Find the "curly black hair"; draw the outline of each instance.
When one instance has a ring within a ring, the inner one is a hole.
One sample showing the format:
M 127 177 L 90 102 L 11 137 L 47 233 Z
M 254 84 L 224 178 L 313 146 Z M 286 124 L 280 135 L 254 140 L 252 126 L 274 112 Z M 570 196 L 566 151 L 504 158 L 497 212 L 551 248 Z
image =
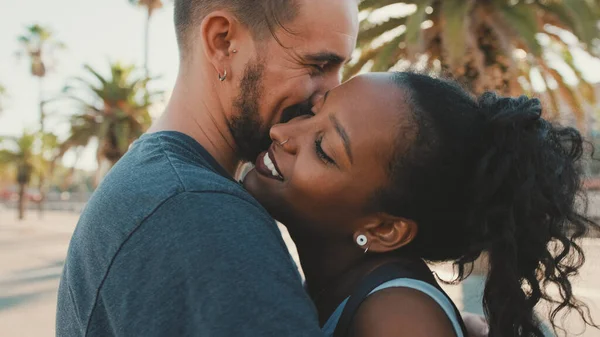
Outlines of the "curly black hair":
M 592 226 L 599 226 L 585 216 L 586 201 L 582 186 L 581 158 L 586 151 L 584 139 L 576 129 L 555 125 L 542 118 L 542 106 L 538 99 L 522 96 L 517 98 L 501 97 L 493 93 L 486 93 L 476 99 L 455 82 L 412 72 L 392 73 L 394 83 L 402 90 L 406 105 L 411 111 L 410 132 L 399 132 L 397 137 L 400 144 L 405 144 L 409 137 L 410 146 L 400 146 L 389 167 L 391 184 L 378 194 L 377 202 L 385 212 L 417 221 L 419 231 L 415 239 L 399 251 L 403 256 L 410 255 L 432 261 L 455 261 L 459 272 L 458 281 L 470 275 L 473 263 L 484 252 L 489 268 L 482 302 L 490 325 L 490 337 L 527 336 L 544 336 L 534 313 L 534 306 L 542 299 L 557 304 L 549 317 L 554 329 L 556 314 L 564 309 L 575 309 L 587 324 L 596 327 L 585 305 L 574 298 L 570 279 L 584 263 L 584 254 L 577 242 Z M 559 288 L 559 299 L 553 298 L 546 290 L 551 283 Z

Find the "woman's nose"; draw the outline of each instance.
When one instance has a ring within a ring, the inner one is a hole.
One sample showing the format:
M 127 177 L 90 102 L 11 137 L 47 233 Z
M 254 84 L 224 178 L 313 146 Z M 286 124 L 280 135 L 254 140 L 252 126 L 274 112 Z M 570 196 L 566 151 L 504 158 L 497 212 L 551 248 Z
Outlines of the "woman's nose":
M 274 125 L 270 130 L 270 137 L 274 143 L 276 145 L 280 147 L 285 151 L 291 153 L 296 153 L 296 140 L 294 136 L 294 124 L 298 124 L 293 121 L 287 123 Z

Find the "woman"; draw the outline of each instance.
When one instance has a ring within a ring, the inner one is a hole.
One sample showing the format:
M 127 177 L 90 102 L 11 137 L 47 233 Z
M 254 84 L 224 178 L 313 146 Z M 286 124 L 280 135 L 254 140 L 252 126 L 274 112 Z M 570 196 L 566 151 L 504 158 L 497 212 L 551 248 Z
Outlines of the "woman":
M 485 252 L 489 269 L 484 294 L 484 304 L 490 327 L 490 336 L 543 336 L 532 310 L 540 300 L 549 298 L 543 285 L 553 284 L 561 290 L 558 309 L 575 308 L 591 324 L 573 297 L 569 279 L 583 263 L 583 253 L 574 240 L 584 234 L 588 226 L 596 226 L 579 211 L 576 197 L 581 187 L 579 161 L 582 154 L 582 139 L 577 130 L 555 126 L 541 118 L 541 107 L 538 99 L 499 97 L 488 92 L 476 100 L 454 83 L 414 73 L 374 73 L 357 77 L 330 92 L 313 108 L 314 116 L 300 117 L 271 129 L 272 147 L 258 158 L 255 169 L 246 174 L 244 185 L 274 217 L 286 225 L 298 249 L 309 292 L 314 301 L 326 333 L 332 335 L 348 297 L 380 266 L 393 264 L 401 269 L 421 261 L 455 261 L 459 268 L 459 279 L 468 276 L 464 269 Z M 417 273 L 415 279 L 399 278 L 366 293 L 368 297 L 351 317 L 350 331 L 352 336 L 463 336 L 460 320 L 441 291 Z

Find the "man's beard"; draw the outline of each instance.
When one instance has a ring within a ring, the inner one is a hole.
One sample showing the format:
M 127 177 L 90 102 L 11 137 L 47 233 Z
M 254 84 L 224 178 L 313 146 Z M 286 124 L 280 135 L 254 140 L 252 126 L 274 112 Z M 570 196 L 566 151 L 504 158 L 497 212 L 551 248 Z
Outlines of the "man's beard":
M 229 128 L 235 142 L 238 154 L 243 161 L 254 161 L 261 152 L 268 148 L 271 142 L 269 134 L 269 126 L 264 124 L 259 112 L 259 104 L 263 91 L 263 82 L 264 64 L 260 62 L 250 62 L 246 67 L 242 78 L 240 82 L 240 94 L 233 103 L 236 114 L 229 122 Z
M 229 128 L 236 144 L 238 156 L 244 161 L 254 162 L 260 153 L 267 150 L 272 142 L 269 132 L 271 125 L 266 125 L 260 115 L 259 110 L 260 100 L 263 95 L 264 87 L 263 83 L 264 77 L 264 63 L 260 61 L 251 61 L 246 67 L 240 83 L 240 93 L 233 103 L 233 107 L 237 114 L 229 121 Z M 311 109 L 311 104 L 307 101 L 286 108 L 282 113 L 281 122 L 286 122 L 298 116 L 309 114 Z

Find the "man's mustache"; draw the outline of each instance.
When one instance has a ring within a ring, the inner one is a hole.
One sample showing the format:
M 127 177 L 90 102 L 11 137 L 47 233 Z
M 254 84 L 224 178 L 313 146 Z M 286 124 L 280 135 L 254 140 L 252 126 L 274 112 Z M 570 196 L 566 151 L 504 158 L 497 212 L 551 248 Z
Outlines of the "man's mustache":
M 297 117 L 312 114 L 312 107 L 313 107 L 311 103 L 307 101 L 300 103 L 291 106 L 283 110 L 281 118 L 279 123 L 285 123 Z

